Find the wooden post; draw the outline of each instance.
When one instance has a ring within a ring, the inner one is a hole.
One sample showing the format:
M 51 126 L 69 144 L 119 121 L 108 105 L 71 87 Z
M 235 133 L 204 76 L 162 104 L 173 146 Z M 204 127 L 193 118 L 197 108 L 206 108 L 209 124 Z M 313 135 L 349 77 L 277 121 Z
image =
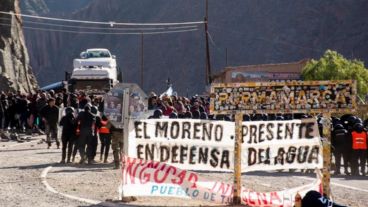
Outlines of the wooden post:
M 324 121 L 323 126 L 323 137 L 325 138 L 326 142 L 323 143 L 323 190 L 323 194 L 324 194 L 328 197 L 332 196 L 331 195 L 330 182 L 331 159 L 331 120 L 331 113 L 323 113 L 323 117 Z
M 241 178 L 241 155 L 242 135 L 242 127 L 243 115 L 240 111 L 235 114 L 235 132 L 234 159 L 234 187 L 233 200 L 233 204 L 236 205 L 241 204 L 241 183 L 242 185 Z

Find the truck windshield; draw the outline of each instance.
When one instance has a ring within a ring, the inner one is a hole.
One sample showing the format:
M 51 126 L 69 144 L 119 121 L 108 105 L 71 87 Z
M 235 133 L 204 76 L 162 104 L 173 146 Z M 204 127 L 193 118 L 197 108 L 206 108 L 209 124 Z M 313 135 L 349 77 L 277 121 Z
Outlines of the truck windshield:
M 88 51 L 87 54 L 87 58 L 103 58 L 110 57 L 109 53 L 106 51 Z

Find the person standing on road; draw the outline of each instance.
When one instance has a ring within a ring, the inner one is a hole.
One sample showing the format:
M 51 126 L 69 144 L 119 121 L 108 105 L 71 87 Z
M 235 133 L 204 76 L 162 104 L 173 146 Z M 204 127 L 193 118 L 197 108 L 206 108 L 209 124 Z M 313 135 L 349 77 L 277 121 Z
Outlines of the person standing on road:
M 99 129 L 99 134 L 101 146 L 100 155 L 100 161 L 102 161 L 102 158 L 104 163 L 107 163 L 107 161 L 109 150 L 111 143 L 111 136 L 110 132 L 111 124 L 105 115 L 103 115 L 101 119 L 101 125 Z M 104 159 L 103 157 L 104 155 Z
M 46 131 L 46 141 L 48 145 L 48 150 L 51 146 L 51 139 L 55 139 L 56 141 L 57 147 L 59 150 L 60 143 L 57 136 L 57 126 L 59 118 L 59 109 L 55 104 L 55 100 L 54 98 L 50 98 L 47 105 L 41 109 L 41 116 L 44 122 Z
M 363 176 L 365 176 L 366 172 L 365 171 L 365 166 L 367 154 L 367 148 L 368 150 L 367 143 L 367 133 L 361 123 L 358 123 L 354 125 L 352 133 L 352 150 L 353 148 L 351 164 L 352 162 L 352 164 L 351 170 L 353 175 L 359 175 L 359 167 L 358 167 L 360 164 L 360 171 Z
M 89 162 L 92 163 L 96 162 L 95 161 L 94 159 L 97 153 L 98 137 L 98 131 L 101 126 L 101 119 L 99 115 L 98 114 L 98 109 L 96 106 L 92 106 L 91 108 L 91 112 L 95 117 L 95 123 L 93 127 L 93 135 L 91 140 L 87 144 L 88 147 L 86 148 L 91 148 L 92 152 L 91 158 Z
M 348 158 L 351 147 L 351 139 L 349 134 L 347 130 L 345 129 L 344 128 L 342 124 L 337 124 L 334 129 L 332 133 L 332 139 L 333 153 L 335 158 L 335 162 L 336 166 L 335 175 L 338 175 L 342 173 L 340 173 L 341 163 L 341 158 L 343 159 L 344 169 L 344 173 L 349 176 L 348 165 L 349 160 Z
M 75 135 L 76 129 L 76 120 L 74 116 L 74 109 L 71 107 L 67 107 L 65 110 L 66 115 L 61 118 L 59 125 L 63 127 L 62 132 L 62 158 L 60 163 L 65 163 L 65 159 L 67 158 L 67 163 L 70 163 L 70 159 L 72 154 L 73 146 L 75 139 L 76 133 Z M 66 156 L 66 149 L 68 149 L 67 154 Z
M 80 112 L 79 114 L 76 122 L 79 123 L 80 130 L 79 141 L 78 143 L 79 147 L 80 156 L 81 156 L 80 164 L 84 164 L 86 160 L 86 154 L 87 154 L 88 162 L 90 165 L 92 162 L 93 154 L 90 144 L 87 148 L 87 153 L 86 152 L 86 147 L 87 143 L 90 143 L 93 138 L 94 132 L 93 128 L 95 124 L 95 117 L 91 112 L 91 106 L 88 102 L 84 108 L 84 111 Z
M 112 146 L 114 162 L 114 169 L 119 169 L 120 167 L 121 155 L 123 151 L 124 143 L 124 134 L 123 129 L 116 128 L 113 124 L 110 129 L 111 135 Z

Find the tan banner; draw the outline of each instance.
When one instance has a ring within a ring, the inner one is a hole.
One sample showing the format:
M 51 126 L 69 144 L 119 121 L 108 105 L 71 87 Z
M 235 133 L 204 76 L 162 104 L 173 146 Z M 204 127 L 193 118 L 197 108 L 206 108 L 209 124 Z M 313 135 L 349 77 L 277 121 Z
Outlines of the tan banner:
M 210 111 L 214 114 L 233 114 L 237 112 L 248 113 L 317 113 L 332 112 L 351 113 L 356 107 L 356 81 L 348 80 L 340 81 L 297 81 L 275 82 L 253 82 L 243 83 L 211 84 L 211 100 Z

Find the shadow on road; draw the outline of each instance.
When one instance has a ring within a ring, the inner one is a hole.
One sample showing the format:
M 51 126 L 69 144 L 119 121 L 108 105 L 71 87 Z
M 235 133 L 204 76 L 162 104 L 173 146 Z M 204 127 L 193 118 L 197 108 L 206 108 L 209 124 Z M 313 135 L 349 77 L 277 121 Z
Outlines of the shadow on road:
M 48 163 L 46 164 L 31 165 L 25 166 L 18 166 L 4 167 L 0 167 L 0 169 L 18 169 L 22 170 L 33 169 L 31 170 L 36 169 L 42 169 L 54 164 L 55 163 Z
M 31 148 L 27 149 L 15 149 L 13 150 L 9 149 L 11 150 L 6 150 L 0 149 L 0 153 L 3 152 L 12 152 L 25 151 L 40 150 L 45 149 L 43 148 Z

